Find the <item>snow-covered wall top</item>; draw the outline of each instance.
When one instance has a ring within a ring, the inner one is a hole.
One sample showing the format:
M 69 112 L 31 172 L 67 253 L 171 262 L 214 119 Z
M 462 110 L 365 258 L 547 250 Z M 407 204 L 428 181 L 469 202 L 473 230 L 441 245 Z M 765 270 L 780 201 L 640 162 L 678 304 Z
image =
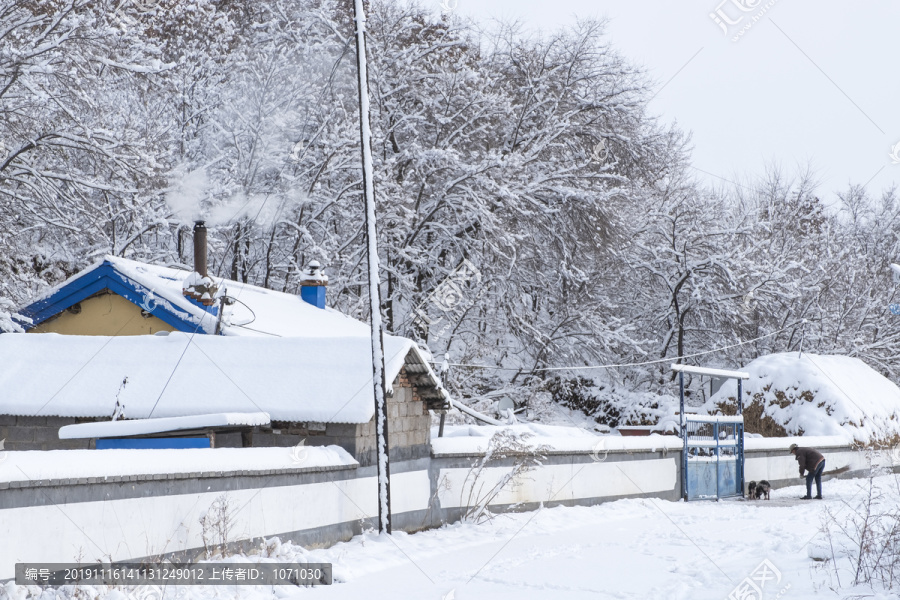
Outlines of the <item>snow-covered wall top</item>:
M 761 437 L 749 437 L 745 435 L 744 446 L 746 451 L 780 451 L 788 455 L 790 446 L 795 443 L 802 447 L 810 447 L 818 449 L 829 448 L 851 448 L 851 443 L 847 436 L 842 434 L 837 436 L 809 436 L 773 437 L 769 438 Z
M 764 413 L 785 429 L 789 435 L 820 436 L 841 436 L 865 443 L 888 440 L 900 434 L 900 388 L 860 360 L 845 356 L 790 353 L 780 353 L 761 357 L 748 364 L 744 370 L 750 373 L 750 379 L 744 383 L 744 407 L 759 395 L 764 405 Z M 730 380 L 707 402 L 707 407 L 712 413 L 718 404 L 736 396 L 736 383 Z
M 438 436 L 438 431 L 434 427 L 431 438 L 433 456 L 472 455 L 483 455 L 488 449 L 492 437 L 498 433 L 505 432 L 512 435 L 525 447 L 532 449 L 541 449 L 549 453 L 598 453 L 602 457 L 606 451 L 624 451 L 647 450 L 652 451 L 682 449 L 681 439 L 675 436 L 658 435 L 627 437 L 612 435 L 599 436 L 577 427 L 540 425 L 536 423 L 501 426 L 446 426 L 443 438 Z
M 488 449 L 491 437 L 501 432 L 507 432 L 517 437 L 525 447 L 533 449 L 542 448 L 550 454 L 568 453 L 579 454 L 590 453 L 596 456 L 597 460 L 604 460 L 607 452 L 656 452 L 664 450 L 681 451 L 682 441 L 678 436 L 654 434 L 647 436 L 598 435 L 577 427 L 540 425 L 535 423 L 500 426 L 445 426 L 444 437 L 438 438 L 438 428 L 433 428 L 431 439 L 433 455 L 437 457 L 458 455 L 475 456 L 483 455 Z M 783 451 L 786 455 L 791 444 L 821 448 L 849 447 L 850 441 L 846 435 L 833 436 L 813 436 L 768 438 L 745 436 L 745 449 L 749 451 Z
M 5 452 L 5 460 L 0 461 L 0 482 L 61 480 L 94 477 L 100 478 L 139 475 L 151 475 L 185 473 L 205 473 L 251 471 L 265 471 L 279 469 L 313 469 L 355 468 L 359 466 L 356 460 L 339 446 L 303 447 L 297 448 L 152 449 L 148 450 L 118 449 L 114 450 L 66 450 Z
M 124 406 L 125 418 L 173 417 L 224 412 L 266 412 L 275 421 L 366 423 L 374 416 L 371 353 L 369 335 L 353 337 L 270 338 L 193 335 L 176 332 L 166 335 L 113 337 L 23 333 L 0 335 L 0 414 L 35 416 L 93 417 L 112 416 L 118 398 Z M 388 384 L 398 376 L 408 354 L 420 352 L 414 343 L 404 338 L 385 336 L 385 364 Z

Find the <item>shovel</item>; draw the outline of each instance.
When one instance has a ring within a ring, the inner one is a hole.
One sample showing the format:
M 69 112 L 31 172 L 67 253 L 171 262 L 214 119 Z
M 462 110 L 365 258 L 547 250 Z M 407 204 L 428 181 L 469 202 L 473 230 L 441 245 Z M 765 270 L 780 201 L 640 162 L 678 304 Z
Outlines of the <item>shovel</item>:
M 829 471 L 824 471 L 821 476 L 837 475 L 845 473 L 850 470 L 850 466 L 845 466 Z M 805 479 L 806 475 L 801 475 L 800 477 Z

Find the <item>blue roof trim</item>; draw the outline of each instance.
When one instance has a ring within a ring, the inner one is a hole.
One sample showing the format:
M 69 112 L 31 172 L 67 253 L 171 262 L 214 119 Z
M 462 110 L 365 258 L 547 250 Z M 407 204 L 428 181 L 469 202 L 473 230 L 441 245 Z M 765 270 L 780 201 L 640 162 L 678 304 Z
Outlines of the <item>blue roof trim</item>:
M 105 289 L 112 291 L 170 325 L 178 331 L 210 333 L 214 330 L 215 319 L 205 320 L 199 330 L 193 315 L 174 307 L 162 297 L 117 271 L 110 261 L 104 261 L 101 265 L 72 280 L 47 297 L 37 301 L 19 310 L 19 314 L 31 319 L 32 323 L 22 323 L 23 327 L 28 330 L 59 314 L 75 304 Z M 218 310 L 216 306 L 210 312 L 212 317 L 217 314 Z

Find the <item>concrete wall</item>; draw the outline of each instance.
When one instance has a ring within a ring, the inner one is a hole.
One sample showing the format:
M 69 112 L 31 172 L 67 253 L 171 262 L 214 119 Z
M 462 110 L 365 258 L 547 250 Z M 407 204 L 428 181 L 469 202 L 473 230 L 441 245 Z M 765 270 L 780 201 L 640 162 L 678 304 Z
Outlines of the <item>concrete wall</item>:
M 102 559 L 115 561 L 172 555 L 189 559 L 203 554 L 204 534 L 199 520 L 219 499 L 227 499 L 233 535 L 227 542 L 246 550 L 259 546 L 263 538 L 277 536 L 310 546 L 328 546 L 376 525 L 376 472 L 373 466 L 349 467 L 343 466 L 250 471 L 135 475 L 84 479 L 0 482 L 0 540 L 0 580 L 12 577 L 14 562 L 72 562 L 80 555 L 84 563 Z M 610 450 L 600 459 L 588 452 L 548 452 L 540 464 L 494 495 L 490 491 L 523 457 L 492 460 L 479 471 L 482 455 L 443 455 L 391 462 L 393 529 L 412 532 L 460 520 L 469 509 L 488 498 L 493 511 L 534 509 L 541 505 L 591 505 L 622 498 L 649 497 L 675 501 L 681 497 L 680 450 Z M 795 460 L 784 449 L 750 450 L 746 464 L 747 479 L 768 479 L 775 487 L 800 484 Z M 822 448 L 829 470 L 848 467 L 842 476 L 867 474 L 867 456 L 844 447 Z
M 751 481 L 768 480 L 774 489 L 805 484 L 805 477 L 799 477 L 798 464 L 794 456 L 784 449 L 774 450 L 749 450 L 745 452 L 745 485 Z M 822 453 L 826 460 L 824 481 L 832 477 L 847 478 L 867 476 L 870 468 L 868 457 L 865 452 L 853 450 L 846 446 L 819 446 L 815 448 Z M 833 473 L 840 469 L 841 473 Z M 823 488 L 823 495 L 827 492 Z
M 29 330 L 29 333 L 54 333 L 74 335 L 102 335 L 106 336 L 127 335 L 143 335 L 152 334 L 162 331 L 174 331 L 174 327 L 151 315 L 145 316 L 141 314 L 142 309 L 124 298 L 108 290 L 105 290 L 78 303 L 54 317 Z
M 332 467 L 230 472 L 182 473 L 57 480 L 0 482 L 0 539 L 15 542 L 0 544 L 0 580 L 12 577 L 16 561 L 73 562 L 80 554 L 85 562 L 167 556 L 192 559 L 203 554 L 204 540 L 200 519 L 223 495 L 227 498 L 234 536 L 227 541 L 246 550 L 275 535 L 311 546 L 327 546 L 377 526 L 377 481 L 375 467 Z M 676 454 L 611 452 L 606 463 L 595 463 L 589 455 L 549 455 L 541 468 L 527 473 L 516 486 L 503 490 L 491 503 L 495 510 L 527 510 L 543 505 L 588 505 L 615 498 L 645 496 L 676 499 L 678 483 Z M 471 477 L 472 465 L 479 457 L 426 458 L 392 462 L 391 495 L 394 529 L 412 532 L 458 520 L 480 496 L 514 466 L 514 457 L 491 463 L 476 480 Z

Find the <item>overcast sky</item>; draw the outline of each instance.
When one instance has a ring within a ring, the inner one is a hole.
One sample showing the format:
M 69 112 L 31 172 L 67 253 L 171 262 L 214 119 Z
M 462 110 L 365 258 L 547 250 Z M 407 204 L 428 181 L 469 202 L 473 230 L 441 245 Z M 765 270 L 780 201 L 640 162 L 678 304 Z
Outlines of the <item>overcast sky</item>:
M 608 17 L 608 34 L 622 54 L 644 67 L 657 82 L 659 92 L 649 105 L 652 112 L 692 133 L 694 173 L 708 181 L 759 176 L 768 164 L 778 163 L 793 173 L 800 166 L 811 165 L 819 178 L 821 197 L 831 200 L 850 183 L 865 184 L 874 195 L 900 181 L 900 164 L 894 164 L 890 154 L 900 137 L 900 0 L 872 0 L 860 3 L 834 0 L 651 0 L 431 0 L 482 21 L 497 17 L 521 19 L 530 29 L 550 29 L 572 23 L 578 17 Z M 761 17 L 735 42 L 731 39 L 762 11 Z M 710 15 L 718 11 L 721 27 Z

